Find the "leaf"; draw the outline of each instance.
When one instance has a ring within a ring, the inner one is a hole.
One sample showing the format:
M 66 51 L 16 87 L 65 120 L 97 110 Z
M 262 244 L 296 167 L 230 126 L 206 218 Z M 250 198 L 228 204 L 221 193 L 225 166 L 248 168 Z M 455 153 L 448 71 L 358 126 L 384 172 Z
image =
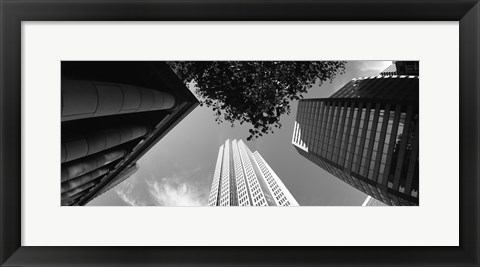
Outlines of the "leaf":
M 281 128 L 280 119 L 281 115 L 290 113 L 289 101 L 302 99 L 304 94 L 315 84 L 321 85 L 325 81 L 332 81 L 335 76 L 344 72 L 346 62 L 340 61 L 194 61 L 176 61 L 174 62 L 167 62 L 182 80 L 186 84 L 193 82 L 197 88 L 195 92 L 201 100 L 201 105 L 212 107 L 216 121 L 220 123 L 224 120 L 233 123 L 237 121 L 241 124 L 245 122 L 252 124 L 253 128 L 249 130 L 248 140 L 257 138 L 263 134 L 273 133 L 273 128 Z

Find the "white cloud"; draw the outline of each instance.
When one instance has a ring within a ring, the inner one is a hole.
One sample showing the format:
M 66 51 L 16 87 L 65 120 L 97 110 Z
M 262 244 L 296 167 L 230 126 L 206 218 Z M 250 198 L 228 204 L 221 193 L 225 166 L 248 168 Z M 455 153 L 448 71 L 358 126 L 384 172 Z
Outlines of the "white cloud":
M 116 191 L 119 197 L 126 203 L 131 206 L 141 206 L 138 202 L 129 195 L 120 190 L 117 189 Z
M 149 187 L 149 191 L 156 205 L 165 206 L 205 206 L 207 198 L 204 193 L 199 190 L 195 185 L 183 182 L 180 182 L 182 179 L 178 177 L 171 177 L 169 178 L 163 178 L 158 181 L 146 181 Z
M 131 206 L 144 206 L 147 204 L 143 201 L 138 200 L 136 196 L 133 194 L 134 188 L 136 184 L 136 181 L 134 176 L 132 176 L 121 183 L 115 187 L 115 191 L 120 198 L 126 203 Z
M 203 168 L 196 168 L 189 170 L 183 170 L 173 175 L 162 178 L 158 178 L 154 174 L 149 172 L 144 176 L 134 175 L 122 183 L 115 187 L 115 191 L 119 197 L 127 204 L 131 206 L 148 206 L 152 205 L 157 206 L 206 206 L 208 202 L 209 188 L 205 188 L 201 183 L 203 180 L 196 179 Z

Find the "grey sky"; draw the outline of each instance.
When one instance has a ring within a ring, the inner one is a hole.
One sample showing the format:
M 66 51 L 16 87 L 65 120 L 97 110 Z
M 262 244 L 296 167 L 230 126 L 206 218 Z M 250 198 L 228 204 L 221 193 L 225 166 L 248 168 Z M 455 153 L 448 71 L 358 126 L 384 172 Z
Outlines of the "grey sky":
M 104 206 L 111 205 L 117 206 L 130 205 L 189 206 L 201 206 L 207 203 L 219 146 L 224 143 L 226 139 L 243 139 L 247 146 L 253 151 L 257 150 L 273 169 L 296 199 L 300 205 L 327 206 L 347 206 L 356 205 L 361 206 L 367 196 L 361 192 L 328 173 L 299 154 L 291 143 L 293 125 L 295 120 L 298 101 L 291 101 L 291 114 L 281 116 L 282 129 L 278 129 L 272 134 L 265 135 L 253 141 L 246 141 L 250 125 L 236 125 L 232 128 L 230 123 L 216 124 L 211 108 L 199 106 L 194 110 L 139 160 L 139 170 L 131 177 L 116 187 L 93 200 L 88 205 Z M 317 86 L 312 87 L 304 98 L 324 98 L 329 96 L 353 78 L 368 76 L 375 76 L 389 65 L 392 61 L 352 61 L 347 63 L 345 73 L 336 77 L 332 83 L 324 83 L 321 87 Z

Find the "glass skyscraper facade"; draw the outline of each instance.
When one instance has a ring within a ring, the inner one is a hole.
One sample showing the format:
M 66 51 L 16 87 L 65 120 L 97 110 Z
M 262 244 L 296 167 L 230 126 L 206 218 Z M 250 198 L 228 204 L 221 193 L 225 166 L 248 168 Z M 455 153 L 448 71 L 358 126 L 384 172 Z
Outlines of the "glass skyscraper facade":
M 298 206 L 297 202 L 280 179 L 257 151 L 252 153 L 242 140 L 227 140 L 219 149 L 208 204 L 210 206 Z
M 348 184 L 388 205 L 418 205 L 419 200 L 419 80 L 417 75 L 389 75 L 385 76 L 364 77 L 351 80 L 329 98 L 300 100 L 293 132 L 292 143 L 300 154 Z

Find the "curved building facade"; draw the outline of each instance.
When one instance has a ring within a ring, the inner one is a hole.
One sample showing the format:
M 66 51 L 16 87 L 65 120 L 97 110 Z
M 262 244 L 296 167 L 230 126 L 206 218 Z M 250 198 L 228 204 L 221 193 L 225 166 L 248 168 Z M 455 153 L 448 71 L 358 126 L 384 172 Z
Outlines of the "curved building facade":
M 83 62 L 65 61 L 62 64 L 61 99 L 61 179 L 60 183 L 61 205 L 84 205 L 94 198 L 112 188 L 134 174 L 139 167 L 135 162 L 162 138 L 171 129 L 199 104 L 195 97 L 164 62 Z

